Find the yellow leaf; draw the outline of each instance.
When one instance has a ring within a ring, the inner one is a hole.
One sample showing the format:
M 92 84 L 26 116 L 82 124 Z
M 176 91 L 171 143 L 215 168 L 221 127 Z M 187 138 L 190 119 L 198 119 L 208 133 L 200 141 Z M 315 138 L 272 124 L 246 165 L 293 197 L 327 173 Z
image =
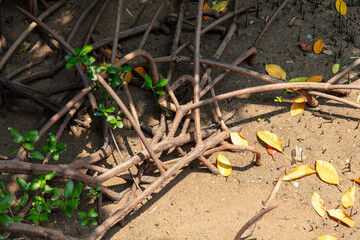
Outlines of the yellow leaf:
M 257 136 L 264 142 L 272 147 L 276 149 L 280 152 L 283 152 L 280 139 L 279 140 L 278 136 L 273 133 L 267 131 L 263 131 L 259 130 L 257 133 Z
M 347 7 L 345 2 L 342 0 L 337 0 L 335 4 L 336 9 L 339 13 L 345 17 L 347 11 Z
M 287 79 L 286 78 L 286 74 L 284 70 L 279 66 L 274 64 L 269 64 L 267 65 L 266 66 L 266 70 L 270 76 L 283 80 Z
M 320 82 L 323 78 L 323 76 L 321 75 L 315 75 L 313 76 L 309 78 L 308 77 L 308 82 Z
M 337 240 L 337 238 L 333 236 L 329 235 L 322 235 L 324 236 L 317 237 L 316 240 Z
M 203 7 L 203 10 L 210 10 L 210 7 L 206 1 Z M 206 20 L 210 17 L 208 16 L 203 16 L 203 19 Z
M 331 210 L 327 210 L 328 214 L 332 217 L 338 220 L 339 220 L 350 227 L 354 227 L 355 226 L 355 222 L 354 221 L 344 210 L 340 209 L 333 209 Z
M 236 145 L 244 146 L 248 146 L 248 142 L 246 138 L 244 137 L 239 133 L 235 132 L 231 132 L 230 134 L 230 138 L 233 144 Z
M 112 52 L 113 51 L 107 48 L 105 49 L 104 49 L 106 53 L 111 54 Z
M 313 46 L 313 50 L 315 54 L 318 54 L 323 50 L 324 44 L 323 40 L 319 39 L 319 40 L 315 42 Z
M 332 73 L 335 74 L 339 71 L 340 65 L 338 64 L 334 64 L 332 67 Z
M 323 201 L 318 193 L 314 192 L 311 199 L 312 205 L 314 209 L 320 216 L 324 218 L 325 216 L 326 211 L 325 206 L 325 202 Z
M 134 69 L 137 73 L 139 73 L 145 80 L 145 76 L 146 72 L 144 68 L 142 67 L 138 67 Z
M 355 183 L 360 184 L 360 179 L 352 179 L 352 181 L 357 182 Z
M 128 73 L 125 73 L 124 79 L 127 84 L 129 84 L 129 83 L 131 80 L 133 76 L 131 72 L 126 72 Z
M 227 158 L 221 154 L 218 154 L 217 161 L 217 167 L 221 175 L 225 176 L 223 177 L 228 177 L 231 173 L 232 169 L 231 164 Z
M 302 113 L 304 111 L 305 105 L 305 99 L 303 98 L 298 98 L 300 99 L 296 99 L 291 106 L 290 112 L 292 117 Z
M 353 205 L 355 201 L 355 196 L 356 190 L 354 185 L 353 187 L 352 187 L 346 192 L 342 195 L 341 201 L 344 207 L 347 208 L 353 206 Z
M 212 6 L 211 9 L 215 9 L 216 11 L 221 12 L 225 10 L 227 6 L 229 1 L 222 1 Z
M 328 183 L 335 184 L 339 185 L 339 178 L 337 173 L 333 165 L 332 165 L 328 162 L 320 160 L 317 160 L 316 163 L 316 169 L 320 178 L 324 181 Z
M 311 174 L 316 173 L 316 170 L 306 165 L 300 165 L 285 175 L 284 176 L 283 180 L 286 181 L 288 181 L 303 177 Z

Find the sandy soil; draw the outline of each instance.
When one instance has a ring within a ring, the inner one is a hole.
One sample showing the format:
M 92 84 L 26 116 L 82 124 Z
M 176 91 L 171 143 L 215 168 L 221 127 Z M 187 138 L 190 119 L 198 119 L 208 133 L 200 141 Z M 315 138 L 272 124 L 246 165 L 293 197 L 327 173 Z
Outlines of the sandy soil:
M 199 162 L 194 162 L 166 184 L 128 216 L 124 228 L 117 225 L 106 234 L 104 239 L 233 239 L 243 224 L 260 211 L 272 190 L 276 180 L 283 171 L 289 171 L 302 163 L 314 167 L 316 160 L 331 161 L 340 176 L 340 189 L 322 181 L 314 174 L 292 182 L 284 182 L 273 203 L 279 206 L 258 222 L 250 239 L 310 239 L 327 234 L 335 236 L 339 239 L 359 239 L 359 225 L 350 228 L 326 216 L 324 220 L 312 209 L 311 198 L 313 191 L 317 191 L 325 202 L 327 209 L 338 208 L 342 194 L 352 186 L 351 179 L 360 177 L 359 151 L 360 137 L 358 125 L 360 118 L 358 110 L 337 102 L 319 98 L 319 107 L 312 109 L 307 106 L 302 114 L 289 119 L 291 102 L 298 97 L 295 93 L 284 95 L 282 103 L 274 102 L 275 96 L 283 96 L 283 90 L 244 96 L 221 102 L 220 106 L 224 114 L 236 108 L 238 113 L 229 122 L 229 126 L 241 126 L 241 134 L 247 138 L 250 145 L 258 147 L 262 154 L 262 165 L 258 167 L 253 164 L 253 154 L 222 152 L 231 162 L 234 171 L 228 178 L 212 175 Z M 323 0 L 317 7 L 311 1 L 303 1 L 304 14 L 300 13 L 300 1 L 291 1 L 274 22 L 258 46 L 258 55 L 253 67 L 243 62 L 240 66 L 265 74 L 265 64 L 278 64 L 285 70 L 289 79 L 303 76 L 324 75 L 324 81 L 333 76 L 331 68 L 335 61 L 346 66 L 360 56 L 359 6 L 349 6 L 347 16 L 348 29 L 355 31 L 354 42 L 347 43 L 348 34 L 339 31 L 338 22 L 333 23 L 336 10 L 331 2 Z M 8 155 L 13 146 L 7 129 L 10 125 L 24 132 L 32 129 L 42 116 L 42 108 L 30 102 L 11 95 L 10 112 L 2 108 L 0 122 L 0 155 Z M 260 19 L 254 13 L 248 14 L 246 27 L 245 16 L 238 17 L 238 30 L 220 60 L 229 63 L 251 46 L 265 25 L 265 20 L 277 9 L 279 1 L 260 1 Z M 67 150 L 61 157 L 62 163 L 70 162 L 75 158 L 91 153 L 101 146 L 101 134 L 93 123 L 90 129 L 78 129 L 76 136 L 69 129 L 60 140 L 69 144 Z M 11 72 L 26 63 L 49 54 L 49 58 L 39 67 L 53 64 L 57 56 L 45 41 L 32 32 L 9 61 L 5 71 Z M 48 18 L 45 22 L 60 35 L 66 37 L 70 32 L 77 18 L 87 5 L 85 0 L 69 0 L 66 5 Z M 256 134 L 258 130 L 272 131 L 279 136 L 283 144 L 285 153 L 289 156 L 297 148 L 303 149 L 302 162 L 293 163 L 281 153 L 275 155 L 275 162 L 259 143 Z M 157 126 L 159 111 L 152 95 L 132 86 L 131 91 L 136 100 L 136 106 L 142 121 L 151 126 Z M 29 23 L 16 9 L 15 5 L 26 7 L 23 2 L 5 0 L 9 44 L 13 42 Z M 265 83 L 232 72 L 216 86 L 216 94 Z M 151 34 L 144 48 L 155 57 L 169 55 L 172 36 Z M 115 132 L 122 147 L 122 154 L 127 158 L 141 149 L 135 133 L 125 128 Z M 117 1 L 112 1 L 96 29 L 96 40 L 112 35 Z M 73 82 L 74 70 L 64 70 L 52 78 L 34 82 L 30 85 L 43 90 Z M 202 36 L 201 55 L 210 59 L 221 41 L 219 34 L 209 33 Z M 89 231 L 76 226 L 60 213 L 51 218 L 56 222 L 56 227 L 76 237 Z M 300 42 L 312 44 L 319 39 L 324 39 L 326 50 L 331 50 L 333 55 L 320 54 L 316 55 L 302 51 L 299 46 Z M 97 12 L 98 7 L 90 13 L 72 46 L 77 46 L 83 41 L 89 25 Z M 122 41 L 122 55 L 135 50 L 142 36 Z M 156 1 L 144 12 L 139 24 L 148 23 L 162 1 Z M 203 128 L 216 121 L 211 107 L 201 109 Z M 144 1 L 124 1 L 124 6 L 136 17 Z M 176 1 L 168 1 L 160 16 L 179 11 Z M 183 64 L 175 70 L 175 78 L 185 73 L 192 74 L 193 65 Z M 358 85 L 358 71 L 353 71 L 340 81 Z M 124 11 L 121 26 L 123 30 L 132 25 L 134 18 Z M 105 218 L 117 209 L 118 205 L 104 201 Z M 360 224 L 358 195 L 352 211 L 354 222 Z M 185 16 L 193 15 L 198 1 L 189 1 Z M 23 53 L 19 49 L 39 42 L 38 46 L 28 53 Z M 193 30 L 187 26 L 182 36 L 183 41 L 189 39 Z M 355 102 L 359 93 L 353 90 L 345 99 Z M 287 25 L 295 17 L 301 22 L 301 27 Z M 102 163 L 107 166 L 115 165 L 114 159 L 110 158 Z M 240 6 L 250 6 L 254 1 L 241 1 Z M 165 76 L 167 65 L 160 66 L 160 71 Z M 217 153 L 208 158 L 215 165 Z M 232 20 L 222 24 L 228 28 Z M 10 187 L 16 190 L 16 185 L 10 183 Z M 121 184 L 113 181 L 109 185 Z M 53 44 L 58 47 L 56 41 L 52 40 Z M 341 56 L 337 53 L 343 48 Z M 57 125 L 51 131 L 56 132 Z M 349 162 L 352 168 L 348 172 Z M 230 9 L 234 7 L 231 0 Z M 213 76 L 220 71 L 215 70 Z M 328 119 L 331 113 L 332 120 Z

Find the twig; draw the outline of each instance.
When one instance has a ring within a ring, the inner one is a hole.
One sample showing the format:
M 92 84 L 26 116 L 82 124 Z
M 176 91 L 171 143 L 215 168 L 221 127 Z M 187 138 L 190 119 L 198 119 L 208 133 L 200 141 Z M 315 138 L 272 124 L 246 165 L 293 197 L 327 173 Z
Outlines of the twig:
M 32 22 L 27 28 L 16 40 L 11 46 L 9 49 L 1 59 L 0 62 L 0 70 L 1 70 L 9 58 L 13 53 L 16 49 L 27 36 L 37 25 L 37 23 L 36 22 Z M 56 3 L 56 4 L 53 5 L 39 16 L 39 20 L 41 21 L 51 14 L 53 12 L 63 5 L 67 1 L 63 0 L 61 0 Z
M 118 0 L 118 3 L 116 13 L 116 20 L 115 24 L 113 41 L 112 48 L 111 60 L 111 64 L 114 64 L 115 62 L 116 55 L 118 42 L 119 36 L 118 36 L 120 31 L 121 21 L 121 15 L 123 4 L 123 0 Z

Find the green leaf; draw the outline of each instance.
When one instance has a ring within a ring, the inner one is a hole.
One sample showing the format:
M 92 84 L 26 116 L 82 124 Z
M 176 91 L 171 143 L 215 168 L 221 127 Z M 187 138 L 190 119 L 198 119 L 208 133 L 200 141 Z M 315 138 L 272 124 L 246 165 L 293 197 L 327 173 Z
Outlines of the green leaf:
M 98 224 L 96 220 L 92 219 L 91 220 L 90 218 L 89 223 L 95 226 Z
M 56 145 L 56 149 L 59 150 L 64 148 L 68 145 L 65 143 L 59 143 Z
M 56 187 L 54 187 L 53 190 L 53 195 L 56 200 L 60 198 L 61 196 L 61 191 Z
M 24 137 L 27 141 L 32 142 L 34 142 L 40 139 L 40 138 L 37 133 L 39 132 L 37 130 L 33 130 L 31 131 L 30 131 L 27 133 L 26 134 Z
M 48 185 L 45 185 L 44 190 L 43 188 L 44 193 L 51 194 L 53 190 L 53 188 Z
M 4 213 L 0 213 L 0 225 L 7 227 L 9 224 L 8 216 Z
M 65 61 L 67 61 L 66 65 L 66 69 L 68 69 L 75 65 L 79 62 L 79 59 L 76 57 L 72 56 L 70 57 Z
M 71 181 L 69 181 L 66 185 L 64 189 L 64 198 L 67 199 L 71 197 L 74 187 L 74 183 Z
M 23 207 L 26 205 L 28 200 L 27 197 L 23 196 L 25 197 L 22 197 L 20 201 L 20 205 Z
M 109 69 L 108 67 L 106 71 L 111 74 L 118 74 L 120 71 L 120 69 L 114 67 L 110 67 Z
M 49 136 L 47 140 L 50 145 L 55 145 L 56 143 L 56 138 L 54 134 L 53 133 L 49 133 Z
M 72 197 L 75 198 L 79 198 L 79 197 L 81 193 L 83 188 L 83 184 L 82 183 L 78 183 L 74 189 L 72 193 Z
M 159 81 L 156 85 L 156 87 L 162 87 L 166 85 L 168 83 L 169 79 L 163 79 L 159 80 Z
M 115 111 L 116 109 L 116 107 L 114 106 L 110 106 L 109 108 L 105 109 L 106 112 L 111 113 Z
M 10 207 L 12 202 L 14 198 L 14 196 L 10 194 L 8 194 L 0 200 L 0 212 L 2 212 L 9 207 Z
M 45 152 L 50 152 L 50 146 L 48 145 L 44 145 L 43 147 L 42 145 L 42 150 Z
M 76 209 L 78 204 L 76 203 L 78 203 L 77 199 L 72 199 L 68 201 L 68 204 L 72 209 Z
M 67 55 L 64 57 L 67 62 L 72 56 L 73 55 L 71 55 Z
M 41 186 L 41 180 L 39 179 L 35 179 L 31 184 L 29 187 L 30 188 L 28 189 L 33 191 L 39 189 Z
M 64 210 L 64 211 L 69 218 L 71 218 L 73 214 L 73 209 L 67 204 L 66 203 Z
M 14 216 L 13 219 L 14 222 L 19 223 L 23 220 L 23 217 L 18 216 Z
M 99 187 L 98 185 L 95 189 L 95 191 L 100 191 L 101 189 L 100 185 Z
M 89 194 L 88 197 L 91 198 L 95 197 L 95 194 L 91 193 L 93 194 Z
M 37 151 L 31 151 L 30 154 L 30 158 L 34 159 L 43 160 L 45 158 L 42 153 L 41 153 Z
M 34 199 L 36 202 L 44 204 L 42 203 L 45 203 L 45 198 L 41 196 L 35 196 Z
M 79 60 L 81 63 L 85 65 L 90 67 L 92 64 L 93 63 L 90 57 L 88 56 L 83 56 L 85 57 L 81 57 Z M 96 70 L 94 67 L 93 70 Z
M 160 91 L 155 91 L 156 94 L 163 95 L 165 94 L 165 91 L 159 90 Z
M 88 223 L 88 221 L 89 220 L 85 219 L 84 220 L 80 222 L 80 226 L 86 228 Z
M 22 145 L 25 149 L 30 150 L 34 150 L 34 145 L 32 143 L 28 142 L 23 142 Z
M 78 214 L 79 216 L 86 217 L 86 213 L 82 211 L 79 211 Z
M 97 81 L 97 77 L 96 72 L 93 66 L 89 67 L 87 70 L 87 74 L 90 79 L 90 80 L 95 81 Z
M 55 176 L 57 172 L 56 171 L 52 171 L 52 172 L 45 175 L 45 180 L 52 180 Z
M 29 215 L 26 219 L 31 220 L 35 220 L 39 219 L 39 215 L 35 213 L 33 213 Z
M 87 216 L 90 217 L 94 217 L 92 218 L 98 217 L 98 213 L 95 212 L 93 208 L 91 208 L 88 212 Z
M 42 221 L 49 221 L 47 214 L 48 213 L 43 213 L 39 215 L 39 220 Z
M 123 122 L 121 121 L 117 121 L 116 126 L 116 127 L 121 128 L 123 128 Z
M 20 210 L 21 206 L 19 205 L 18 205 L 14 207 L 14 211 L 18 212 Z M 1 239 L 1 238 L 0 237 L 0 239 Z
M 83 47 L 79 53 L 78 56 L 84 56 L 88 54 L 88 53 L 92 51 L 93 47 L 89 45 L 87 45 Z
M 125 73 L 129 72 L 133 70 L 133 68 L 129 66 L 121 66 L 121 72 Z
M 59 159 L 59 153 L 57 152 L 53 152 L 52 154 L 52 158 L 54 161 L 58 161 Z
M 116 75 L 113 79 L 113 82 L 112 87 L 116 87 L 120 85 L 121 85 L 122 81 L 122 80 L 118 74 L 117 77 Z
M 99 111 L 95 111 L 94 114 L 96 116 L 102 116 L 103 114 L 103 113 Z
M 14 128 L 10 127 L 8 129 L 10 132 L 11 136 L 15 139 L 16 138 L 20 138 L 18 137 L 22 135 Z
M 74 54 L 75 56 L 79 56 L 79 54 L 81 50 L 81 48 L 74 48 L 73 51 L 74 49 Z
M 63 202 L 60 200 L 53 200 L 55 201 L 51 201 L 49 204 L 50 207 L 56 207 L 61 206 L 59 205 Z
M 22 189 L 26 189 L 27 187 L 27 183 L 25 179 L 24 181 L 24 179 L 20 177 L 16 177 L 16 180 L 18 184 Z
M 19 147 L 17 148 L 12 149 L 10 153 L 15 154 L 19 149 Z
M 5 189 L 5 183 L 4 182 L 0 180 L 0 189 Z
M 144 83 L 148 88 L 153 89 L 153 85 L 151 77 L 147 74 L 145 74 L 145 79 Z

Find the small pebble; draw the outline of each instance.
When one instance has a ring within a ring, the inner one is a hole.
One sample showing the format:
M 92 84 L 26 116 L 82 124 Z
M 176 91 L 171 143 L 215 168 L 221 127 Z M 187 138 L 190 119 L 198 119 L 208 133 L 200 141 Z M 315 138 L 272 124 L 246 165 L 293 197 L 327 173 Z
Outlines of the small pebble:
M 293 185 L 296 189 L 299 185 L 299 183 L 297 182 L 292 182 Z
M 307 37 L 308 39 L 312 39 L 314 37 L 310 34 L 308 34 Z

